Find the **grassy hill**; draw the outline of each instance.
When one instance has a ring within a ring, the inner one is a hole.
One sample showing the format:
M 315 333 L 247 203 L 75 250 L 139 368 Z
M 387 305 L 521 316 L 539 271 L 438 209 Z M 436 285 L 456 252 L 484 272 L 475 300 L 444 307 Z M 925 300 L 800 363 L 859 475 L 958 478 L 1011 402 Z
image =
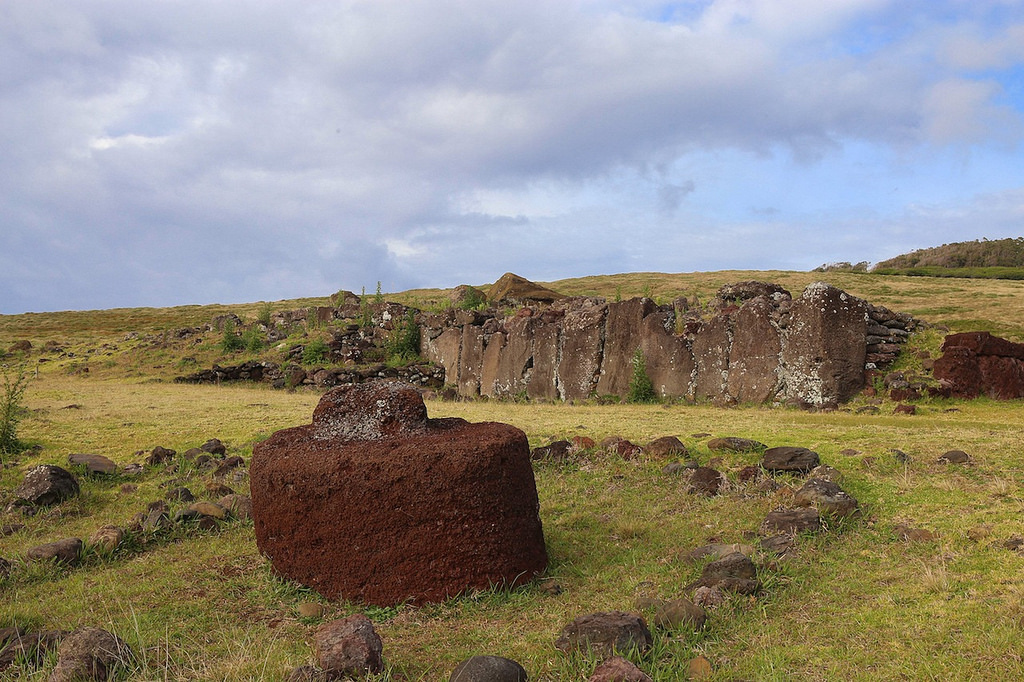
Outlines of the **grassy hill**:
M 918 250 L 877 263 L 871 271 L 878 274 L 899 274 L 913 276 L 954 277 L 1024 280 L 1024 237 L 997 240 L 980 240 L 954 243 Z
M 306 588 L 277 579 L 255 547 L 251 522 L 230 522 L 205 530 L 187 525 L 135 535 L 112 553 L 88 547 L 81 567 L 18 566 L 0 582 L 0 627 L 18 625 L 33 630 L 101 626 L 119 634 L 137 654 L 118 680 L 282 680 L 291 667 L 312 662 L 311 634 L 319 624 L 356 611 L 368 612 L 384 640 L 385 680 L 445 680 L 458 661 L 471 654 L 495 654 L 521 661 L 533 680 L 585 680 L 596 661 L 558 652 L 552 645 L 561 627 L 580 614 L 601 610 L 635 611 L 637 597 L 681 598 L 704 564 L 684 561 L 683 553 L 710 542 L 750 544 L 767 512 L 787 505 L 803 478 L 792 474 L 743 483 L 739 473 L 759 456 L 709 451 L 708 435 L 749 437 L 766 444 L 808 446 L 842 474 L 842 486 L 862 503 L 861 517 L 797 539 L 796 552 L 782 558 L 756 551 L 762 593 L 735 597 L 710 612 L 708 628 L 698 631 L 656 629 L 653 651 L 632 658 L 656 680 L 685 680 L 690 660 L 702 655 L 712 664 L 711 680 L 996 680 L 1024 678 L 1019 646 L 1024 617 L 1022 500 L 1024 477 L 1019 465 L 1021 402 L 922 400 L 915 416 L 893 414 L 893 403 L 864 396 L 833 414 L 753 407 L 722 409 L 704 405 L 555 405 L 520 403 L 428 401 L 428 414 L 517 424 L 537 447 L 558 438 L 623 436 L 641 445 L 666 434 L 679 436 L 699 463 L 724 471 L 729 484 L 713 499 L 690 495 L 685 478 L 662 471 L 669 461 L 646 455 L 630 460 L 594 448 L 565 463 L 537 463 L 535 470 L 551 564 L 547 575 L 562 591 L 536 583 L 518 589 L 475 593 L 437 605 L 366 609 L 346 602 L 329 603 Z M 122 466 L 139 461 L 157 444 L 182 453 L 216 436 L 247 462 L 254 445 L 278 429 L 308 422 L 320 395 L 312 391 L 276 391 L 260 386 L 193 386 L 166 381 L 186 368 L 222 360 L 215 333 L 179 340 L 173 330 L 201 325 L 227 311 L 252 320 L 266 308 L 257 302 L 246 306 L 204 306 L 0 316 L 0 349 L 26 338 L 37 350 L 51 340 L 66 350 L 46 355 L 34 350 L 19 435 L 38 448 L 8 459 L 0 473 L 0 510 L 29 467 L 46 462 L 66 466 L 69 453 L 102 453 Z M 722 283 L 751 279 L 777 281 L 795 293 L 819 277 L 873 302 L 958 330 L 985 328 L 1024 342 L 1024 282 L 914 278 L 847 273 L 721 272 L 681 274 L 640 273 L 545 282 L 560 293 L 629 297 L 645 293 L 665 302 L 681 295 L 706 301 Z M 140 474 L 80 475 L 82 496 L 33 516 L 2 512 L 0 527 L 24 526 L 0 539 L 0 557 L 16 558 L 35 545 L 67 537 L 86 537 L 105 523 L 123 526 L 174 487 L 186 486 L 203 499 L 214 482 L 247 493 L 245 473 L 218 479 L 180 455 L 165 464 L 146 466 Z M 387 295 L 388 299 L 426 307 L 445 305 L 446 291 L 422 290 Z M 24 667 L 5 673 L 13 679 L 45 679 L 55 663 L 51 655 L 35 673 Z M 955 447 L 972 455 L 967 465 L 939 464 L 939 455 Z M 326 304 L 326 298 L 273 302 L 275 311 Z M 311 602 L 322 612 L 303 616 Z M 184 505 L 170 500 L 171 515 Z

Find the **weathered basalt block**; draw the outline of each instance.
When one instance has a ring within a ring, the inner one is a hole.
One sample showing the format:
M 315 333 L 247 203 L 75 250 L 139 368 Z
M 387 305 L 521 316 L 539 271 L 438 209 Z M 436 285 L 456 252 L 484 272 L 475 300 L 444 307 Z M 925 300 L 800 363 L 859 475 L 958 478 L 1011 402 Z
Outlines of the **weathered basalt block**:
M 413 602 L 437 602 L 468 590 L 523 583 L 545 569 L 547 560 L 527 439 L 522 430 L 500 423 L 471 424 L 459 418 L 428 419 L 420 396 L 413 387 L 384 381 L 341 387 L 326 394 L 315 411 L 312 424 L 283 430 L 255 447 L 250 470 L 254 527 L 258 546 L 278 574 L 313 588 L 329 598 L 342 598 L 380 605 Z

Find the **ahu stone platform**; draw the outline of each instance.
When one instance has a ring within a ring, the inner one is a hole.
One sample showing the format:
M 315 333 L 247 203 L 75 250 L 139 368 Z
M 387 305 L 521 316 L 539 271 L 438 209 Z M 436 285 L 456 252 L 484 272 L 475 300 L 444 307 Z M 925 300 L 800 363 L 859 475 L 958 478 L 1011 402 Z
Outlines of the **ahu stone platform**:
M 469 590 L 516 585 L 530 580 L 546 568 L 547 558 L 527 438 L 520 429 L 501 423 L 469 423 L 459 418 L 429 419 L 419 392 L 405 383 L 382 381 L 338 387 L 325 395 L 315 410 L 311 424 L 283 430 L 255 446 L 250 471 L 256 544 L 279 575 L 311 587 L 330 599 L 341 598 L 376 605 L 437 602 Z
M 464 396 L 515 397 L 556 400 L 582 400 L 603 395 L 627 396 L 632 375 L 632 359 L 638 348 L 643 354 L 648 374 L 659 396 L 729 403 L 791 402 L 817 407 L 841 404 L 865 387 L 865 372 L 894 360 L 914 323 L 909 315 L 896 314 L 822 282 L 809 285 L 797 299 L 779 285 L 762 282 L 742 282 L 724 286 L 707 309 L 694 309 L 685 298 L 664 307 L 645 297 L 615 303 L 592 297 L 563 298 L 546 307 L 529 306 L 506 318 L 475 311 L 454 311 L 423 320 L 423 355 L 445 369 L 445 381 Z

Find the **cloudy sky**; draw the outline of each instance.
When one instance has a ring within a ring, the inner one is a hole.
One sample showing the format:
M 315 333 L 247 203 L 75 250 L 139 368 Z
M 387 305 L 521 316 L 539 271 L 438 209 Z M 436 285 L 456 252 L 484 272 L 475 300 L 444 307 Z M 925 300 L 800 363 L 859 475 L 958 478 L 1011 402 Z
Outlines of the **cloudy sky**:
M 880 261 L 904 251 L 956 241 L 1024 235 L 1024 0 L 708 0 L 667 3 L 648 0 L 439 0 L 292 2 L 253 0 L 3 0 L 0 4 L 0 313 L 273 300 L 382 286 L 384 291 L 488 283 L 510 270 L 534 280 L 635 271 L 689 272 L 728 269 L 810 269 L 827 261 Z

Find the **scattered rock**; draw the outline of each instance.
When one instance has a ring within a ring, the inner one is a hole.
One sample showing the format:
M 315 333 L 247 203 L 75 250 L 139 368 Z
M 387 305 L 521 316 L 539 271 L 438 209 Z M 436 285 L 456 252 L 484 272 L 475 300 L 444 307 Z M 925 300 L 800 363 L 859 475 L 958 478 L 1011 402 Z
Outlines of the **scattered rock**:
M 122 543 L 125 534 L 123 529 L 114 525 L 104 525 L 96 530 L 89 538 L 89 544 L 106 552 L 112 552 Z
M 1015 534 L 1006 539 L 1002 544 L 1003 547 L 1011 551 L 1020 551 L 1023 546 L 1024 548 L 1024 537 Z
M 806 448 L 789 446 L 768 448 L 764 453 L 761 465 L 765 470 L 772 472 L 809 472 L 820 464 L 820 459 L 817 453 Z
M 219 498 L 234 494 L 235 492 L 232 488 L 218 481 L 211 481 L 205 484 L 206 495 L 211 498 Z
M 228 513 L 227 509 L 216 503 L 204 501 L 199 501 L 189 505 L 188 510 L 193 511 L 201 516 L 213 518 L 219 520 L 223 520 L 227 517 Z
M 906 464 L 912 461 L 912 458 L 906 453 L 898 449 L 894 448 L 890 450 L 897 462 L 902 464 Z
M 653 682 L 652 678 L 628 660 L 620 656 L 615 656 L 605 660 L 596 667 L 586 682 Z
M 927 542 L 935 540 L 939 537 L 937 534 L 926 529 L 909 527 L 907 524 L 900 523 L 893 528 L 898 538 L 908 542 Z
M 212 438 L 199 447 L 204 452 L 214 455 L 218 455 L 222 456 L 226 454 L 226 447 L 218 438 Z
M 662 473 L 670 475 L 677 475 L 687 473 L 698 468 L 700 466 L 694 461 L 688 461 L 684 463 L 680 462 L 672 462 L 665 465 L 662 469 Z
M 683 629 L 690 631 L 702 629 L 706 623 L 707 615 L 703 608 L 688 599 L 680 598 L 665 603 L 658 608 L 654 617 L 654 622 L 657 627 L 673 631 Z
M 562 440 L 551 442 L 549 445 L 535 448 L 531 452 L 531 461 L 563 461 L 570 458 L 571 445 L 568 441 Z
M 361 614 L 354 614 L 345 618 L 322 625 L 314 632 L 314 647 L 319 665 L 331 680 L 349 676 L 362 676 L 368 673 L 380 673 L 383 669 L 382 653 L 383 645 L 369 618 Z
M 853 448 L 844 448 L 846 449 L 840 450 L 839 454 L 850 457 L 851 456 L 855 456 L 861 454 L 861 451 L 857 450 Z
M 596 443 L 593 439 L 586 436 L 574 436 L 571 441 L 572 442 L 573 450 L 577 451 L 584 450 L 591 450 L 597 447 Z
M 983 524 L 970 529 L 966 533 L 969 539 L 974 542 L 980 542 L 990 536 L 993 530 L 991 525 L 987 524 Z
M 727 600 L 727 595 L 717 586 L 698 586 L 694 592 L 693 603 L 705 609 L 713 609 L 724 604 Z
M 87 680 L 106 681 L 117 668 L 128 664 L 133 658 L 132 651 L 124 641 L 107 631 L 97 628 L 84 628 L 73 632 L 62 640 L 58 649 L 58 660 L 48 682 L 81 682 Z
M 10 523 L 6 524 L 0 525 L 0 537 L 6 537 L 14 534 L 24 529 L 26 526 L 20 523 Z
M 252 504 L 251 500 L 248 496 L 231 493 L 220 498 L 216 503 L 230 512 L 230 515 L 234 518 L 241 521 L 245 521 L 252 518 Z
M 767 554 L 772 554 L 780 557 L 785 556 L 795 547 L 795 535 L 790 533 L 763 536 L 759 540 L 759 546 L 762 551 Z
M 656 457 L 685 457 L 689 454 L 685 445 L 676 436 L 667 436 L 656 439 L 644 447 L 644 451 L 649 455 Z
M 497 656 L 485 655 L 477 655 L 464 660 L 454 669 L 449 678 L 449 682 L 527 682 L 528 678 L 526 670 L 518 663 L 510 659 Z
M 757 452 L 765 450 L 767 446 L 764 444 L 754 440 L 736 437 L 721 437 L 708 441 L 707 446 L 710 450 L 718 452 L 735 452 L 739 453 L 748 452 Z
M 5 671 L 15 664 L 19 663 L 31 669 L 36 669 L 42 666 L 49 653 L 57 649 L 58 645 L 67 633 L 63 631 L 50 630 L 25 634 L 11 638 L 0 652 L 0 671 Z
M 965 452 L 961 450 L 949 450 L 938 458 L 938 462 L 942 463 L 963 464 L 970 463 L 971 457 Z
M 837 517 L 848 517 L 857 513 L 859 509 L 857 500 L 845 492 L 835 483 L 826 479 L 812 478 L 805 482 L 803 486 L 794 493 L 793 504 L 798 507 L 815 507 L 821 515 Z
M 69 538 L 32 547 L 25 553 L 28 561 L 47 561 L 51 560 L 61 564 L 74 566 L 80 562 L 81 554 L 83 547 L 83 541 L 78 538 Z
M 708 467 L 699 467 L 692 472 L 689 481 L 688 493 L 706 497 L 713 497 L 718 495 L 725 482 L 724 475 L 715 469 Z
M 843 480 L 843 476 L 840 471 L 828 465 L 820 465 L 812 470 L 809 475 L 809 478 L 830 481 L 837 484 L 841 484 Z
M 712 562 L 705 567 L 699 580 L 690 587 L 706 586 L 711 587 L 717 587 L 725 591 L 734 592 L 742 594 L 753 594 L 760 590 L 760 583 L 757 579 L 756 568 L 750 558 L 741 552 L 734 552 Z
M 189 488 L 185 487 L 175 487 L 168 491 L 165 496 L 167 500 L 186 502 L 191 502 L 195 501 L 195 497 Z
M 769 512 L 761 527 L 762 534 L 768 535 L 777 533 L 794 534 L 808 532 L 813 533 L 821 531 L 821 521 L 819 511 L 813 508 L 799 508 L 795 509 L 782 509 Z
M 917 411 L 917 406 L 913 405 L 903 404 L 897 404 L 894 409 L 894 414 L 916 415 Z
M 703 656 L 698 656 L 688 662 L 687 678 L 691 680 L 700 680 L 709 678 L 713 674 L 713 669 L 709 660 Z
M 117 465 L 111 460 L 104 456 L 96 454 L 70 454 L 67 461 L 72 465 L 83 466 L 89 474 L 96 474 L 111 475 L 117 473 Z
M 176 456 L 177 452 L 173 449 L 165 448 L 161 446 L 155 446 L 145 460 L 147 465 L 157 465 L 165 463 L 171 460 Z
M 320 618 L 325 614 L 326 610 L 322 604 L 315 602 L 302 602 L 297 605 L 297 611 L 300 618 Z
M 652 636 L 642 616 L 619 611 L 613 611 L 589 614 L 579 617 L 564 627 L 555 642 L 556 648 L 566 653 L 575 650 L 585 651 L 589 649 L 599 656 L 613 656 L 616 652 L 625 653 L 635 650 L 642 653 L 649 649 L 653 642 Z
M 27 472 L 23 481 L 14 491 L 13 495 L 15 499 L 14 504 L 20 506 L 27 505 L 38 507 L 50 506 L 71 498 L 77 496 L 80 490 L 77 480 L 70 472 L 58 466 L 52 465 L 40 465 L 32 468 Z

